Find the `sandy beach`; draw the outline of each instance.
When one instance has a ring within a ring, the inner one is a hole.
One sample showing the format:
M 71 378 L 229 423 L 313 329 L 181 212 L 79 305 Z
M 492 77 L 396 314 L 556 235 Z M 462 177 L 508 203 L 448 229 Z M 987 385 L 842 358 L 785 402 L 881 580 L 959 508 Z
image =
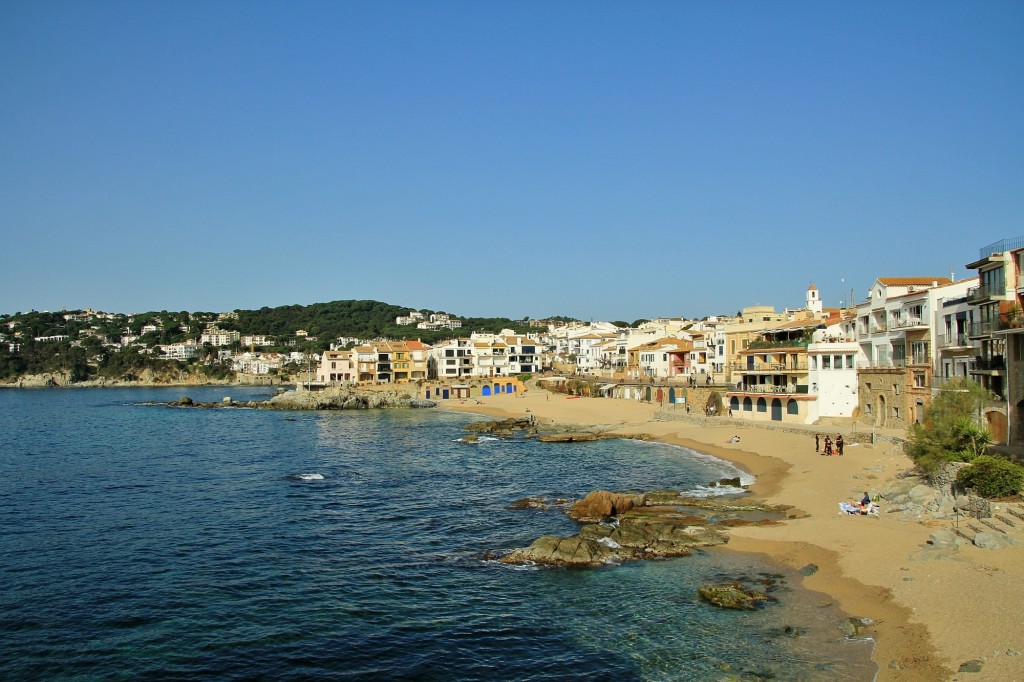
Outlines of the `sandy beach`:
M 664 442 L 686 446 L 730 461 L 757 477 L 751 491 L 769 502 L 794 506 L 807 516 L 770 527 L 733 528 L 728 547 L 734 551 L 761 553 L 796 569 L 814 562 L 820 570 L 805 579 L 805 587 L 822 593 L 823 602 L 834 600 L 850 615 L 875 620 L 869 632 L 876 640 L 874 658 L 879 666 L 878 680 L 931 682 L 937 680 L 1024 681 L 1024 545 L 989 551 L 964 543 L 951 558 L 939 559 L 923 551 L 932 531 L 949 527 L 949 522 L 904 521 L 884 512 L 878 518 L 839 515 L 837 502 L 860 498 L 865 490 L 878 489 L 913 465 L 899 447 L 886 443 L 848 447 L 844 457 L 816 455 L 812 436 L 745 426 L 740 421 L 721 416 L 711 428 L 680 421 L 655 421 L 658 406 L 633 401 L 568 397 L 533 388 L 524 394 L 492 396 L 463 403 L 450 402 L 445 408 L 499 417 L 532 415 L 542 424 L 574 424 L 594 426 L 625 436 L 647 434 Z M 981 661 L 981 672 L 958 672 L 962 663 Z M 740 443 L 726 442 L 733 436 L 740 436 Z

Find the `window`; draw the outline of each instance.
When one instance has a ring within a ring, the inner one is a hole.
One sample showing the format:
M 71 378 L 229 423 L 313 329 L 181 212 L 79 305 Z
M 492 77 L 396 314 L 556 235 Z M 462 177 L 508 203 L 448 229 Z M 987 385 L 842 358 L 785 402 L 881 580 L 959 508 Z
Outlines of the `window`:
M 846 369 L 855 369 L 855 356 L 851 354 L 852 355 L 846 355 Z
M 865 410 L 868 415 L 872 414 L 872 405 L 869 403 L 865 403 Z
M 926 388 L 926 383 L 925 374 L 922 372 L 914 372 L 914 384 L 915 388 Z
M 817 356 L 810 356 L 810 369 L 813 370 L 817 370 Z
M 898 419 L 900 417 L 899 408 L 899 407 L 894 406 L 892 409 L 892 415 L 893 417 Z
M 822 366 L 822 370 L 831 369 L 831 356 L 827 355 L 821 356 Z
M 892 384 L 892 389 L 895 395 L 899 395 L 899 385 L 897 384 Z

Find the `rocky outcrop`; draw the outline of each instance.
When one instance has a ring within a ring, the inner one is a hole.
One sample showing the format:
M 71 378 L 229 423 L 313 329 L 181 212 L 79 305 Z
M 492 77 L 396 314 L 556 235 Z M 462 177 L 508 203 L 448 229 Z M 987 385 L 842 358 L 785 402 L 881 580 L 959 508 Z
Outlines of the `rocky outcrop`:
M 636 496 L 604 491 L 595 491 L 590 493 L 584 499 L 574 503 L 568 513 L 573 520 L 588 522 L 601 521 L 626 512 L 636 506 L 645 504 L 645 496 Z
M 698 591 L 701 598 L 705 601 L 720 608 L 738 610 L 754 610 L 763 606 L 770 601 L 776 600 L 765 593 L 737 582 L 732 583 L 707 584 L 701 586 Z
M 472 434 L 489 434 L 500 437 L 527 436 L 536 435 L 537 431 L 535 421 L 531 418 L 510 418 L 502 420 L 494 420 L 473 422 L 464 426 L 464 430 L 468 431 Z
M 274 397 L 268 401 L 267 407 L 274 409 L 317 410 L 347 410 L 428 407 L 436 407 L 436 402 L 415 399 L 408 393 L 401 390 L 362 391 L 349 387 L 338 387 L 320 391 L 288 391 Z
M 528 563 L 572 567 L 591 567 L 610 562 L 616 558 L 616 551 L 610 546 L 602 544 L 592 539 L 575 536 L 564 538 L 546 535 L 540 537 L 525 549 L 517 550 L 501 559 L 503 563 L 515 564 Z
M 755 502 L 713 498 L 681 498 L 677 492 L 670 496 L 668 491 L 638 494 L 595 491 L 573 505 L 568 514 L 574 518 L 601 521 L 583 525 L 577 535 L 568 538 L 543 536 L 526 548 L 513 551 L 499 560 L 505 563 L 530 563 L 547 565 L 580 567 L 654 558 L 686 556 L 696 548 L 725 544 L 728 540 L 727 527 L 753 523 L 778 523 L 775 519 L 784 518 L 789 508 Z M 513 508 L 537 508 L 533 501 L 541 498 L 523 498 Z

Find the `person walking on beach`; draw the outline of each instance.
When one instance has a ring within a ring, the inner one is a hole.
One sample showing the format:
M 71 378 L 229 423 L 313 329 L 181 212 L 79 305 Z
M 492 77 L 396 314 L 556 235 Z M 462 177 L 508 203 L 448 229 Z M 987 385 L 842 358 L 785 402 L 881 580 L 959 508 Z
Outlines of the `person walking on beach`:
M 830 456 L 833 454 L 832 447 L 832 442 L 829 436 L 826 435 L 824 442 L 824 453 L 822 453 L 826 456 Z
M 815 452 L 818 453 L 820 452 L 820 434 L 816 433 L 814 437 L 815 441 Z
M 836 443 L 837 455 L 843 456 L 844 442 L 843 438 L 841 434 L 837 434 Z

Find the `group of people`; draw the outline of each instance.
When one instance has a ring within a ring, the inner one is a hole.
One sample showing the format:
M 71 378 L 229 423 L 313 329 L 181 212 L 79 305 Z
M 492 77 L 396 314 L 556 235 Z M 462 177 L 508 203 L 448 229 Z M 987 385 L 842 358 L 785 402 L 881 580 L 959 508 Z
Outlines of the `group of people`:
M 840 513 L 845 513 L 851 515 L 866 515 L 879 516 L 879 505 L 872 501 L 869 493 L 865 491 L 863 497 L 858 504 L 854 500 L 839 503 Z
M 824 449 L 821 448 L 821 439 L 820 434 L 815 434 L 815 452 L 825 456 L 830 456 L 836 454 L 840 456 L 844 455 L 844 442 L 842 434 L 837 434 L 834 442 L 827 433 L 824 438 Z

